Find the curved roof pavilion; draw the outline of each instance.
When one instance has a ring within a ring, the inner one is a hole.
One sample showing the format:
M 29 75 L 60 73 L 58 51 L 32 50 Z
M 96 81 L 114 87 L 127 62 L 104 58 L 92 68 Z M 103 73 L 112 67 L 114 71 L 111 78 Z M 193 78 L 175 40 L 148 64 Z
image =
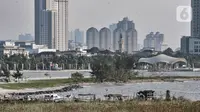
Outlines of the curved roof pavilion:
M 164 54 L 160 54 L 160 55 L 148 58 L 140 58 L 138 62 L 139 63 L 145 63 L 152 64 L 152 65 L 157 63 L 161 63 L 174 64 L 178 62 L 182 62 L 187 63 L 186 59 L 184 58 L 177 58 L 168 56 Z

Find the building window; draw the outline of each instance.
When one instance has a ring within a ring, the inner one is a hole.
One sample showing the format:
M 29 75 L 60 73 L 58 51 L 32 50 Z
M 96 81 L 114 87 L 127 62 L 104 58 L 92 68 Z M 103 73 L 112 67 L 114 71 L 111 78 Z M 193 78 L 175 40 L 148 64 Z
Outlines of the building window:
M 196 42 L 195 40 L 194 44 L 198 44 L 197 40 Z
M 198 52 L 198 49 L 193 50 L 196 52 Z

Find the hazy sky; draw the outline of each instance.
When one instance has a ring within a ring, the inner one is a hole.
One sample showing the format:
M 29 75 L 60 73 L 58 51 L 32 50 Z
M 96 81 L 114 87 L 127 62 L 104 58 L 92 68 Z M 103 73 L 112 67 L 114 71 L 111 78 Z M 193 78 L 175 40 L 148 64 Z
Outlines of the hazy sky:
M 190 0 L 69 0 L 69 30 L 74 30 L 72 29 L 79 28 L 85 30 L 92 26 L 93 26 L 99 29 L 104 26 L 108 27 L 108 25 L 112 23 L 116 23 L 124 17 L 126 16 L 135 22 L 136 28 L 138 32 L 138 39 L 140 44 L 143 44 L 143 39 L 145 38 L 146 34 L 152 31 L 154 32 L 159 31 L 165 34 L 165 43 L 168 43 L 172 48 L 176 48 L 180 46 L 180 41 L 181 35 L 190 35 L 190 23 L 180 23 L 176 21 L 176 7 L 180 5 L 190 5 Z M 0 6 L 0 40 L 9 39 L 16 39 L 20 33 L 29 33 L 34 34 L 34 0 L 2 0 Z

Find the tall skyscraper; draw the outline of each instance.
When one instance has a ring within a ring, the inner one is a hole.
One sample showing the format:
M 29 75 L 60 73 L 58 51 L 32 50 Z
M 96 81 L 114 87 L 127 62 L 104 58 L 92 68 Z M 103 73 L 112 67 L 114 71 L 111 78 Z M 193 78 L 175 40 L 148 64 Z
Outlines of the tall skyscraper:
M 191 0 L 192 14 L 191 29 L 191 36 L 183 36 L 181 39 L 181 52 L 185 54 L 196 54 L 200 55 L 200 0 Z
M 123 29 L 119 28 L 118 28 L 114 30 L 113 35 L 113 50 L 116 51 L 120 49 L 119 42 L 120 39 L 122 38 L 125 43 L 126 33 Z M 125 49 L 124 50 L 125 52 Z
M 196 37 L 200 37 L 200 0 L 191 0 L 192 14 L 191 30 L 191 36 Z
M 111 49 L 113 50 L 113 33 L 116 28 L 117 30 L 117 25 L 118 24 L 114 23 L 110 25 L 109 24 L 109 28 L 111 32 L 111 47 L 112 45 Z
M 97 29 L 93 27 L 92 27 L 88 29 L 86 33 L 86 42 L 88 49 L 92 49 L 90 48 L 95 47 L 99 48 L 99 42 L 100 44 L 99 39 L 99 33 Z
M 156 50 L 154 51 L 162 51 L 162 47 L 164 39 L 164 34 L 159 34 L 161 33 L 157 32 L 155 34 L 152 32 L 149 34 L 148 34 L 144 40 L 144 48 L 152 48 Z
M 35 43 L 37 44 L 41 44 L 42 42 L 40 40 L 41 35 L 40 37 L 40 35 L 42 31 L 40 30 L 42 26 L 41 21 L 42 11 L 46 9 L 46 5 L 44 4 L 46 4 L 46 0 L 35 0 L 35 7 L 34 5 L 35 9 Z
M 68 34 L 68 0 L 56 0 L 54 1 L 58 2 L 58 34 L 57 43 L 56 41 L 57 45 L 56 48 L 61 51 L 65 51 L 68 50 L 68 36 L 67 38 Z
M 111 33 L 110 29 L 104 27 L 104 28 L 101 29 L 99 33 L 100 42 L 100 46 L 98 46 L 102 49 L 105 49 L 110 50 L 112 46 L 111 45 Z
M 79 29 L 76 29 L 73 31 L 74 35 L 75 43 L 80 44 L 84 44 L 84 32 Z
M 69 40 L 70 44 L 68 45 L 70 45 L 70 49 L 72 49 L 72 45 L 74 49 L 80 47 L 81 45 L 85 45 L 86 44 L 84 36 L 84 31 L 82 31 L 79 29 L 75 29 L 75 30 L 70 32 Z
M 135 24 L 126 17 L 124 18 L 123 19 L 123 20 L 118 22 L 117 27 L 118 28 L 114 30 L 113 35 L 113 49 L 114 51 L 119 50 L 119 46 L 118 41 L 119 41 L 121 37 L 120 37 L 121 35 L 123 40 L 124 38 L 123 42 L 124 40 L 123 48 L 124 46 L 124 51 L 130 54 L 131 54 L 135 51 L 137 51 L 137 32 L 135 28 Z
M 61 51 L 65 51 L 68 50 L 68 0 L 35 0 L 35 43 L 37 44 L 44 45 L 48 45 L 49 48 L 54 48 Z
M 136 29 L 132 29 L 132 28 L 126 31 L 126 37 L 127 35 L 126 39 L 127 39 L 125 44 L 125 48 L 128 53 L 132 53 L 139 50 L 138 49 L 137 47 L 139 46 L 137 46 L 138 44 L 137 40 L 138 42 L 137 37 L 137 33 Z

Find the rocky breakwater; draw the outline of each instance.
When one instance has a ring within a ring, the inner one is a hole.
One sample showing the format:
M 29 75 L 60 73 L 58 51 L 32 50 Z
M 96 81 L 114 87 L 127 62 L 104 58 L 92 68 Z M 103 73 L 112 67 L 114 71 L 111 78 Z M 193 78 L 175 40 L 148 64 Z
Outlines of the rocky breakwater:
M 29 95 L 27 96 L 34 95 L 48 94 L 59 93 L 71 91 L 78 89 L 84 88 L 82 86 L 78 85 L 69 85 L 69 86 L 61 88 L 62 89 L 49 90 L 41 91 L 27 92 L 21 92 L 15 93 L 17 92 L 13 93 L 8 93 L 8 95 L 15 96 L 25 96 Z

